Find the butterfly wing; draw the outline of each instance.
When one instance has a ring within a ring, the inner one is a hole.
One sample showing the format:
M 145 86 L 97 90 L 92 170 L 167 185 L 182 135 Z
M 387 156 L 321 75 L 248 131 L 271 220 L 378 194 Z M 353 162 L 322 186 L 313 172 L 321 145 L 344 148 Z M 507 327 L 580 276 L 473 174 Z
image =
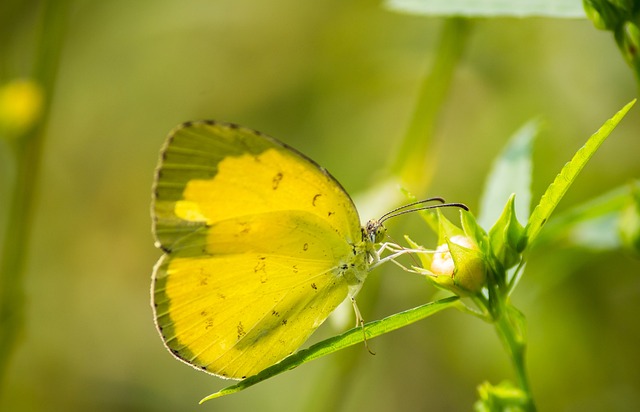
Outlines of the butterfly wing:
M 167 347 L 179 358 L 194 366 L 224 377 L 241 378 L 257 373 L 295 351 L 348 294 L 348 285 L 341 268 L 365 257 L 356 255 L 353 245 L 361 241 L 361 233 L 357 211 L 345 191 L 325 170 L 307 158 L 276 140 L 251 130 L 233 125 L 209 122 L 196 122 L 183 125 L 172 132 L 163 150 L 155 182 L 153 210 L 155 239 L 165 253 L 154 269 L 152 297 L 156 322 Z

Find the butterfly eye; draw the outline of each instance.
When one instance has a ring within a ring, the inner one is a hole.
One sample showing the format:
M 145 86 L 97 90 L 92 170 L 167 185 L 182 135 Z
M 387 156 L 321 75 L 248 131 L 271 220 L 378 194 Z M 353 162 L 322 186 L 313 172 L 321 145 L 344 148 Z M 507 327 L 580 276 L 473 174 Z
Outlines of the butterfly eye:
M 374 243 L 378 243 L 382 242 L 386 234 L 386 228 L 381 224 L 379 224 L 376 229 L 374 233 L 374 237 L 373 241 Z

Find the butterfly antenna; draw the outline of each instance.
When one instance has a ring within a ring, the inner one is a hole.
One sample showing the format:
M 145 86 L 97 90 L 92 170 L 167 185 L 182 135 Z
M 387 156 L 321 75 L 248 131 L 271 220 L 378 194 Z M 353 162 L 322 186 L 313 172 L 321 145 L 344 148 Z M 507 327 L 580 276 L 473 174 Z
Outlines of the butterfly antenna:
M 381 216 L 379 220 L 382 221 L 382 220 L 386 220 L 387 216 L 391 215 L 401 210 L 411 207 L 424 204 L 425 203 L 436 201 L 441 203 L 444 204 L 445 202 L 444 198 L 440 197 L 433 197 L 429 198 L 418 201 L 401 206 L 389 211 Z
M 412 203 L 395 209 L 383 215 L 378 221 L 381 224 L 388 219 L 392 218 L 409 213 L 426 210 L 448 207 L 454 207 L 463 209 L 469 212 L 469 208 L 465 204 L 461 203 L 444 203 L 444 199 L 440 198 L 432 198 L 421 201 Z M 442 204 L 428 205 L 423 205 L 419 207 L 408 209 L 407 208 L 419 205 L 429 201 L 433 201 L 434 200 L 442 201 Z

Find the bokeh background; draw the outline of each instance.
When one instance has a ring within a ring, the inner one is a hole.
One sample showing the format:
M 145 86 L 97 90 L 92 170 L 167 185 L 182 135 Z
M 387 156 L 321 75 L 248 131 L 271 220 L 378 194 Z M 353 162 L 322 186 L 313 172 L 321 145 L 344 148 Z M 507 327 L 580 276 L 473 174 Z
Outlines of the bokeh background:
M 266 132 L 299 149 L 330 170 L 349 192 L 357 196 L 379 181 L 411 118 L 420 85 L 433 60 L 442 19 L 397 14 L 372 1 L 301 2 L 293 0 L 92 1 L 76 0 L 71 7 L 47 135 L 25 280 L 27 293 L 26 325 L 12 363 L 0 409 L 7 411 L 366 410 L 450 411 L 471 410 L 479 383 L 514 378 L 507 358 L 491 326 L 456 311 L 446 312 L 369 342 L 378 355 L 372 356 L 359 346 L 306 365 L 243 392 L 198 406 L 197 400 L 231 383 L 196 371 L 178 362 L 165 350 L 154 327 L 149 301 L 150 270 L 161 253 L 153 247 L 149 210 L 153 173 L 161 144 L 169 130 L 182 121 L 209 118 L 234 122 Z M 436 128 L 432 185 L 426 194 L 463 202 L 475 210 L 491 163 L 511 134 L 532 117 L 542 119 L 545 128 L 535 143 L 533 197 L 535 202 L 565 162 L 604 121 L 637 95 L 637 86 L 609 34 L 595 30 L 587 19 L 564 20 L 499 18 L 477 20 Z M 530 344 L 528 358 L 533 391 L 540 410 L 569 411 L 640 410 L 640 263 L 627 252 L 575 249 L 558 242 L 534 254 L 513 300 L 528 318 Z M 592 160 L 559 206 L 559 212 L 640 176 L 640 117 L 636 106 Z M 436 291 L 423 280 L 391 267 L 373 273 L 361 294 L 369 321 L 433 300 Z M 10 15 L 11 44 L 1 45 L 16 76 L 29 72 L 41 2 L 24 0 Z M 12 187 L 11 158 L 6 146 L 0 142 L 0 199 L 5 199 Z M 411 217 L 390 225 L 397 237 L 416 228 Z M 328 323 L 312 339 L 316 340 L 346 330 Z M 6 225 L 6 202 L 0 200 L 1 224 Z

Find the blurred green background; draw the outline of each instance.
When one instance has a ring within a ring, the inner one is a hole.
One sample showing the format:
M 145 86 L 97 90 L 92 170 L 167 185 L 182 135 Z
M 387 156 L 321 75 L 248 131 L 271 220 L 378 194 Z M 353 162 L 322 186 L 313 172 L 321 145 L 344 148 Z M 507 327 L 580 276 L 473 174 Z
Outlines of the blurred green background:
M 235 122 L 267 133 L 301 150 L 329 170 L 355 196 L 385 177 L 384 168 L 407 128 L 422 79 L 433 61 L 441 19 L 402 15 L 385 10 L 379 2 L 330 0 L 320 3 L 285 0 L 102 1 L 75 0 L 70 10 L 45 144 L 40 186 L 25 278 L 27 294 L 26 325 L 12 361 L 0 410 L 13 411 L 329 410 L 471 410 L 479 383 L 513 378 L 508 360 L 491 326 L 452 310 L 369 342 L 378 355 L 372 357 L 361 345 L 311 363 L 240 393 L 198 406 L 196 401 L 230 383 L 196 371 L 179 362 L 165 350 L 154 326 L 149 301 L 150 273 L 161 252 L 153 247 L 149 209 L 153 172 L 161 144 L 169 130 L 182 121 L 206 118 Z M 519 19 L 503 18 L 477 20 L 437 126 L 433 182 L 428 193 L 468 204 L 476 213 L 483 182 L 492 161 L 513 132 L 531 118 L 540 117 L 546 126 L 536 143 L 533 200 L 537 201 L 558 170 L 597 128 L 637 94 L 637 86 L 609 34 L 595 30 L 588 20 Z M 569 411 L 640 410 L 640 262 L 622 251 L 575 250 L 558 243 L 533 255 L 513 301 L 527 315 L 530 341 L 528 359 L 533 392 L 540 410 Z M 640 176 L 640 117 L 635 107 L 589 164 L 560 205 L 559 212 Z M 362 313 L 370 321 L 431 300 L 436 292 L 423 280 L 391 266 L 369 275 L 379 291 L 369 298 L 366 284 L 360 298 L 372 301 Z M 39 1 L 20 1 L 4 9 L 6 45 L 1 43 L 4 72 L 16 77 L 30 73 L 35 35 L 40 27 Z M 0 199 L 7 198 L 13 177 L 9 152 L 4 142 L 0 144 Z M 326 323 L 313 341 L 347 329 Z M 392 234 L 412 233 L 407 220 L 390 225 Z M 0 224 L 6 225 L 6 202 L 0 201 Z

